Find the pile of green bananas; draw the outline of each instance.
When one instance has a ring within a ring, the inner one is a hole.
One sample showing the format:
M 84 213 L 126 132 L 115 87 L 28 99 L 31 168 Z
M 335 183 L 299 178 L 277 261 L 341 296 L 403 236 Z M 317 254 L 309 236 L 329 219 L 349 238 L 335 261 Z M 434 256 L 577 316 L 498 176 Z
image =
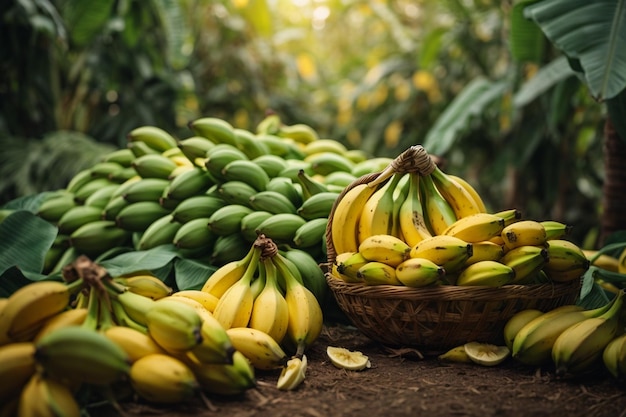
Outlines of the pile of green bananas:
M 524 364 L 534 366 L 553 366 L 557 376 L 579 375 L 600 369 L 603 365 L 610 374 L 618 379 L 623 379 L 626 374 L 626 341 L 624 315 L 624 290 L 620 290 L 606 305 L 592 309 L 585 309 L 577 305 L 565 305 L 546 312 L 533 309 L 527 309 L 517 312 L 504 326 L 504 338 L 513 358 Z
M 315 341 L 322 328 L 322 312 L 315 295 L 303 285 L 301 276 L 293 263 L 281 255 L 270 239 L 260 237 L 251 247 L 246 258 L 221 267 L 203 290 L 174 291 L 155 276 L 145 273 L 113 277 L 86 257 L 81 256 L 65 268 L 63 281 L 38 281 L 24 286 L 0 302 L 0 378 L 7 383 L 0 386 L 0 400 L 3 415 L 58 415 L 79 416 L 83 404 L 78 402 L 78 394 L 83 387 L 94 389 L 109 400 L 111 387 L 120 400 L 134 392 L 148 402 L 173 404 L 205 395 L 238 395 L 256 385 L 255 370 L 280 370 L 276 388 L 285 390 L 294 389 L 304 380 L 306 368 L 305 348 Z
M 258 125 L 255 132 L 236 128 L 220 118 L 206 117 L 190 122 L 191 136 L 180 140 L 154 125 L 135 128 L 128 134 L 128 147 L 103 156 L 102 161 L 76 175 L 65 189 L 53 193 L 39 208 L 37 215 L 59 227 L 58 237 L 46 257 L 44 274 L 57 272 L 82 253 L 95 259 L 117 254 L 124 248 L 147 250 L 163 244 L 175 244 L 183 257 L 196 259 L 210 265 L 219 266 L 242 257 L 248 245 L 261 233 L 281 244 L 304 250 L 319 261 L 324 260 L 326 223 L 333 203 L 344 187 L 360 175 L 378 170 L 389 163 L 389 158 L 369 158 L 361 151 L 348 149 L 338 141 L 320 138 L 315 130 L 304 124 L 284 125 L 277 115 L 269 115 Z
M 338 201 L 333 213 L 331 226 L 332 240 L 336 255 L 332 263 L 333 276 L 344 281 L 375 285 L 383 284 L 416 287 L 444 284 L 499 287 L 510 284 L 532 284 L 556 281 L 563 282 L 580 279 L 590 265 L 590 261 L 580 247 L 565 239 L 571 227 L 558 221 L 538 221 L 522 218 L 519 209 L 509 209 L 494 213 L 487 212 L 480 196 L 472 186 L 460 178 L 442 171 L 421 146 L 411 148 L 398 158 L 407 159 L 406 152 L 416 161 L 414 170 L 397 170 L 398 163 L 393 163 L 368 182 L 356 183 Z

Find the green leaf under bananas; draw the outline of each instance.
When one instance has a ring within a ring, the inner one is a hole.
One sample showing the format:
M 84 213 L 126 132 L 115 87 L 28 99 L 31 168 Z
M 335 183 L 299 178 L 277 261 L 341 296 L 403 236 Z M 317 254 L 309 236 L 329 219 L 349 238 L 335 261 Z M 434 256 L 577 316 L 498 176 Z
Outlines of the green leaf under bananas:
M 198 290 L 202 288 L 206 281 L 218 268 L 214 266 L 210 266 L 194 260 L 181 258 L 176 260 L 174 264 L 176 287 L 180 290 Z
M 158 246 L 148 250 L 125 253 L 103 261 L 99 264 L 106 269 L 112 277 L 139 271 L 146 270 L 150 271 L 158 277 L 164 279 L 168 277 L 173 266 L 173 262 L 179 255 L 174 245 L 169 244 Z

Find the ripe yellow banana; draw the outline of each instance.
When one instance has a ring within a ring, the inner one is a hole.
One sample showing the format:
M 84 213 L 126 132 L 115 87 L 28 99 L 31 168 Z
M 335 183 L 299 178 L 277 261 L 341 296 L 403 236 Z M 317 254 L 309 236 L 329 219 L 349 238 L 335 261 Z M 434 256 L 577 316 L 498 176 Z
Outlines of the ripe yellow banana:
M 131 363 L 133 363 L 139 359 L 149 354 L 156 353 L 166 354 L 166 352 L 147 334 L 136 329 L 125 326 L 117 325 L 112 326 L 103 330 L 103 334 L 123 349 L 126 353 Z
M 500 261 L 505 253 L 504 246 L 489 240 L 485 241 L 476 242 L 472 243 L 472 256 L 467 260 L 465 264 L 466 266 L 479 261 L 489 260 L 496 261 Z
M 260 330 L 246 327 L 235 327 L 227 330 L 228 335 L 236 351 L 241 352 L 251 363 L 256 369 L 265 370 L 278 369 L 285 365 L 289 358 L 277 341 L 268 334 Z
M 188 289 L 184 290 L 177 291 L 170 295 L 174 297 L 181 297 L 191 299 L 198 302 L 212 314 L 216 306 L 219 299 L 215 296 L 205 291 L 192 289 Z
M 240 280 L 251 262 L 256 258 L 257 263 L 261 253 L 261 249 L 251 244 L 251 247 L 246 256 L 239 260 L 229 262 L 217 269 L 206 281 L 201 290 L 209 293 L 219 299 L 234 283 Z
M 332 236 L 332 243 L 336 253 L 349 252 L 356 252 L 358 249 L 358 223 L 365 204 L 370 197 L 375 192 L 375 188 L 368 186 L 368 184 L 359 184 L 349 190 L 335 204 L 331 226 L 331 230 L 337 231 Z
M 579 278 L 586 272 L 590 265 L 590 261 L 580 247 L 572 242 L 562 239 L 552 239 L 547 242 L 547 249 L 548 260 L 544 268 L 545 271 L 553 281 L 563 282 Z
M 365 203 L 358 224 L 358 242 L 362 243 L 367 238 L 374 235 L 393 235 L 394 217 L 394 194 L 399 181 L 401 178 L 401 174 L 395 174 L 383 185 L 378 187 L 376 190 Z
M 547 238 L 545 228 L 540 222 L 532 220 L 520 220 L 509 225 L 504 228 L 501 234 L 501 236 L 507 249 L 513 249 L 513 248 L 526 245 L 539 246 L 545 245 Z
M 72 391 L 69 386 L 55 379 L 46 377 L 41 373 L 35 373 L 30 379 L 24 388 L 20 395 L 17 410 L 17 415 L 22 416 L 48 416 L 52 417 L 57 416 L 80 417 L 81 413 L 80 407 L 74 396 Z
M 626 334 L 622 334 L 622 335 L 615 337 L 605 348 L 602 355 L 602 360 L 605 367 L 614 378 L 621 380 L 626 374 Z
M 179 353 L 188 351 L 203 342 L 200 330 L 202 325 L 202 321 L 201 317 L 193 307 L 179 302 L 165 298 L 154 302 L 154 303 L 147 312 L 145 316 L 149 335 L 165 350 L 169 353 Z
M 267 334 L 274 340 L 280 343 L 283 339 L 286 333 L 288 324 L 288 307 L 283 293 L 278 284 L 277 271 L 275 265 L 266 257 L 262 262 L 265 279 L 263 288 L 254 301 L 248 327 L 261 331 Z
M 465 216 L 460 218 L 446 229 L 443 234 L 457 237 L 471 243 L 486 241 L 501 234 L 505 226 L 505 222 L 503 218 L 493 214 L 482 212 Z
M 579 374 L 593 369 L 602 359 L 603 350 L 615 337 L 624 333 L 623 320 L 624 291 L 620 291 L 611 302 L 611 307 L 601 315 L 583 320 L 570 326 L 557 337 L 552 348 L 552 359 L 555 365 L 557 375 L 574 374 Z
M 457 219 L 458 219 L 481 212 L 481 206 L 475 199 L 471 193 L 467 191 L 465 187 L 449 176 L 437 166 L 435 165 L 433 172 L 430 175 L 437 189 L 450 205 L 452 208 Z
M 524 245 L 510 250 L 504 254 L 504 255 L 499 261 L 515 270 L 515 277 L 512 283 L 517 283 L 521 284 L 526 283 L 527 279 L 533 278 L 535 274 L 543 268 L 548 261 L 549 257 L 546 249 L 540 246 Z
M 456 283 L 457 285 L 466 286 L 482 286 L 499 287 L 511 283 L 514 278 L 515 272 L 512 268 L 500 262 L 486 260 L 488 261 L 481 261 L 471 264 L 460 271 Z
M 154 300 L 159 299 L 172 294 L 173 289 L 166 284 L 160 279 L 153 275 L 139 273 L 141 274 L 134 275 L 127 277 L 120 277 L 115 280 L 120 284 L 126 287 L 130 291 L 144 296 Z
M 420 178 L 418 173 L 409 173 L 409 189 L 406 198 L 400 207 L 398 215 L 399 227 L 403 238 L 410 246 L 414 246 L 422 240 L 432 235 L 427 226 L 424 214 L 424 209 L 420 200 L 419 184 Z
M 81 325 L 86 319 L 88 310 L 85 308 L 70 308 L 48 319 L 42 327 L 37 333 L 33 340 L 35 343 L 45 335 L 56 329 L 72 325 Z
M 592 265 L 613 272 L 619 272 L 619 262 L 618 258 L 609 255 L 604 253 L 598 254 L 599 251 L 595 250 L 583 249 L 583 252 L 590 261 Z
M 184 362 L 170 355 L 158 353 L 153 353 L 142 357 L 133 363 L 130 369 L 130 382 L 134 390 L 139 396 L 152 403 L 171 404 L 179 403 L 191 399 L 199 390 L 199 385 L 193 372 Z
M 529 323 L 532 320 L 543 314 L 543 311 L 532 308 L 528 308 L 519 311 L 508 319 L 503 329 L 503 333 L 505 345 L 512 351 L 513 343 L 515 337 L 522 327 Z
M 31 342 L 16 342 L 0 346 L 0 378 L 3 382 L 0 386 L 0 403 L 4 404 L 19 395 L 26 384 L 36 371 L 35 352 L 35 345 Z
M 410 256 L 414 258 L 426 258 L 443 267 L 447 274 L 457 272 L 463 267 L 465 263 L 473 254 L 473 245 L 463 240 L 453 236 L 443 235 L 436 235 L 423 240 L 411 248 Z
M 385 263 L 393 267 L 395 267 L 410 257 L 411 247 L 401 239 L 391 235 L 385 234 L 370 235 L 361 242 L 358 247 L 358 251 L 363 257 L 369 261 L 376 261 Z
M 485 204 L 482 198 L 474 186 L 470 184 L 467 180 L 459 176 L 447 173 L 448 178 L 456 182 L 464 188 L 473 198 L 474 202 L 478 208 L 480 212 L 487 212 Z
M 427 259 L 423 258 L 409 258 L 398 265 L 395 269 L 396 279 L 405 286 L 412 287 L 422 287 L 434 284 L 445 275 L 445 271 L 442 267 Z
M 186 362 L 193 372 L 202 390 L 208 393 L 228 396 L 241 394 L 247 390 L 256 386 L 256 381 L 254 372 L 254 368 L 246 357 L 240 351 L 235 351 L 233 355 L 233 364 L 222 364 L 202 363 L 192 358 L 186 361 Z
M 367 285 L 402 285 L 400 281 L 396 277 L 396 271 L 395 267 L 383 262 L 375 261 L 368 261 L 367 263 L 360 267 L 356 274 L 359 281 Z
M 343 279 L 347 282 L 361 282 L 357 275 L 358 269 L 362 266 L 369 262 L 360 252 L 346 252 L 343 254 L 338 255 L 336 260 L 337 264 L 337 272 L 339 273 L 339 277 Z

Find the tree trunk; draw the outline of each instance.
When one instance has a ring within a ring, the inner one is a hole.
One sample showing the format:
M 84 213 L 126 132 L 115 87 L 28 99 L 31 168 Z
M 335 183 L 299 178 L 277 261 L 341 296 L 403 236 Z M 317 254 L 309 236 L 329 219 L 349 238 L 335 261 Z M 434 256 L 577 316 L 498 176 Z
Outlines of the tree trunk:
M 626 229 L 626 141 L 620 138 L 608 116 L 604 128 L 604 152 L 605 180 L 603 190 L 603 199 L 602 203 L 600 245 L 603 246 L 607 238 L 611 233 Z

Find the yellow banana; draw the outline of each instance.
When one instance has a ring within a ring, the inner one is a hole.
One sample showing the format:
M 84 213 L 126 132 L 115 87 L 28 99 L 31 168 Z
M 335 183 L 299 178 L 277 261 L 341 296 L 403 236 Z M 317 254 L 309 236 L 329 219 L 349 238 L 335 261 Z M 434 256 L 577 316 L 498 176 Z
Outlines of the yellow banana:
M 436 235 L 440 235 L 452 224 L 457 220 L 457 216 L 454 211 L 451 205 L 437 189 L 430 175 L 420 176 L 419 187 L 420 185 L 420 199 L 424 208 L 425 215 L 431 234 Z
M 472 194 L 467 191 L 465 187 L 449 176 L 437 166 L 435 165 L 432 173 L 430 174 L 437 189 L 450 205 L 452 208 L 457 219 L 458 219 L 481 212 L 481 206 L 474 198 Z
M 241 352 L 251 363 L 256 369 L 265 370 L 278 369 L 285 365 L 289 358 L 277 341 L 268 334 L 260 330 L 246 327 L 234 327 L 227 330 L 227 333 L 236 351 Z
M 357 275 L 358 269 L 369 261 L 359 252 L 347 252 L 344 254 L 350 254 L 350 256 L 346 256 L 343 260 L 343 255 L 341 260 L 337 256 L 337 270 L 341 277 L 347 282 L 361 282 Z
M 48 319 L 42 327 L 37 333 L 33 340 L 35 343 L 45 335 L 56 329 L 67 326 L 74 325 L 81 325 L 85 320 L 88 312 L 86 308 L 70 308 Z
M 544 226 L 540 222 L 532 220 L 520 220 L 509 225 L 504 228 L 501 234 L 501 236 L 507 249 L 512 249 L 516 247 L 527 245 L 540 246 L 545 245 L 547 236 Z
M 150 336 L 165 350 L 169 353 L 176 353 L 185 352 L 200 344 L 202 341 L 200 330 L 202 325 L 202 320 L 196 309 L 182 303 L 165 298 L 160 300 L 155 301 L 146 314 L 146 325 Z
M 133 363 L 130 369 L 130 382 L 135 392 L 141 397 L 149 402 L 165 404 L 175 404 L 191 399 L 199 390 L 199 384 L 192 370 L 182 361 L 170 355 L 157 353 L 153 353 L 142 357 Z
M 185 297 L 197 301 L 211 313 L 214 311 L 216 306 L 219 299 L 215 296 L 206 291 L 190 289 L 185 290 L 180 290 L 173 293 L 172 296 L 177 297 Z
M 548 260 L 544 268 L 545 271 L 552 280 L 561 282 L 579 278 L 586 272 L 590 265 L 590 261 L 580 247 L 572 242 L 562 239 L 552 239 L 547 242 L 547 249 Z
M 80 407 L 74 396 L 72 391 L 69 386 L 46 376 L 41 373 L 35 373 L 30 379 L 24 388 L 19 398 L 17 416 L 29 416 L 54 417 L 59 416 L 76 417 L 80 417 L 81 413 Z
M 473 245 L 453 236 L 443 235 L 436 235 L 423 240 L 411 248 L 410 256 L 414 258 L 426 258 L 443 267 L 447 274 L 457 272 L 463 267 L 465 263 L 473 254 Z
M 505 222 L 505 227 L 520 220 L 521 218 L 522 213 L 518 209 L 512 208 L 514 209 L 508 209 L 502 210 L 498 212 L 492 213 L 498 216 L 503 218 Z
M 485 241 L 500 235 L 505 226 L 505 222 L 503 218 L 493 214 L 482 212 L 465 216 L 459 219 L 445 230 L 442 234 L 454 236 L 471 243 Z
M 410 287 L 422 287 L 434 284 L 445 275 L 445 271 L 442 267 L 427 259 L 423 258 L 409 258 L 398 265 L 395 269 L 397 280 L 404 285 Z
M 375 192 L 375 188 L 367 186 L 369 184 L 359 184 L 347 191 L 335 204 L 331 226 L 331 230 L 338 231 L 332 235 L 332 243 L 336 253 L 349 252 L 356 252 L 358 249 L 358 223 L 365 204 L 370 197 Z
M 286 391 L 293 390 L 300 386 L 306 378 L 306 372 L 308 365 L 307 358 L 305 354 L 301 357 L 292 357 L 283 368 L 275 386 L 280 390 Z
M 166 352 L 147 334 L 136 329 L 125 326 L 118 325 L 114 325 L 103 330 L 103 334 L 123 349 L 126 353 L 131 363 L 133 363 L 139 359 L 149 354 L 156 353 L 166 354 Z
M 235 350 L 225 328 L 222 325 L 211 313 L 201 314 L 202 320 L 202 325 L 200 329 L 200 335 L 202 339 L 201 343 L 193 348 L 191 352 L 197 360 L 203 363 L 231 364 L 233 360 L 233 355 Z
M 393 235 L 394 217 L 394 194 L 399 181 L 401 178 L 401 174 L 395 174 L 383 185 L 378 187 L 376 190 L 365 203 L 358 224 L 358 242 L 362 243 L 367 238 L 374 235 Z
M 605 348 L 602 355 L 602 360 L 605 367 L 614 378 L 621 380 L 626 374 L 626 334 L 622 334 L 622 335 L 615 337 Z
M 126 277 L 121 277 L 116 279 L 117 282 L 126 287 L 130 291 L 145 296 L 154 300 L 159 299 L 172 294 L 174 290 L 157 277 L 149 274 L 143 274 L 139 274 Z
M 359 281 L 367 285 L 402 285 L 400 281 L 396 277 L 396 268 L 388 264 L 377 261 L 369 261 L 362 266 L 361 266 L 357 272 L 357 277 Z
M 560 222 L 552 220 L 540 221 L 546 231 L 546 240 L 561 239 L 566 237 L 570 234 L 573 227 L 570 225 Z
M 273 339 L 279 343 L 282 341 L 286 333 L 288 324 L 288 307 L 284 296 L 278 285 L 276 266 L 266 257 L 262 263 L 265 276 L 265 281 L 264 286 L 259 294 L 254 300 L 252 310 L 248 327 L 261 331 L 269 335 Z
M 420 197 L 419 186 L 420 176 L 416 173 L 409 173 L 409 189 L 406 198 L 400 207 L 398 215 L 399 224 L 399 228 L 404 239 L 410 246 L 414 246 L 422 240 L 433 235 L 428 229 L 424 215 L 424 211 Z
M 239 281 L 247 269 L 250 263 L 256 258 L 257 263 L 261 253 L 261 249 L 252 245 L 246 256 L 239 260 L 230 262 L 218 268 L 207 280 L 203 285 L 201 290 L 209 293 L 219 299 L 235 282 Z
M 16 342 L 0 346 L 0 378 L 3 382 L 0 386 L 0 403 L 4 404 L 19 395 L 26 384 L 36 371 L 35 352 L 35 345 L 31 342 Z
M 456 182 L 464 188 L 473 198 L 474 202 L 478 208 L 479 212 L 487 212 L 485 204 L 482 198 L 474 186 L 470 184 L 467 180 L 461 177 L 447 173 L 448 178 Z
M 411 247 L 404 241 L 394 236 L 385 234 L 371 235 L 364 239 L 358 246 L 358 251 L 363 257 L 369 261 L 377 261 L 385 263 L 393 267 L 395 267 L 410 257 Z
M 482 286 L 499 287 L 511 283 L 514 278 L 515 272 L 511 267 L 496 261 L 491 261 L 487 260 L 474 263 L 466 267 L 460 272 L 456 281 L 456 285 L 467 286 Z
M 533 277 L 540 270 L 545 266 L 549 259 L 548 252 L 543 246 L 522 245 L 512 249 L 505 253 L 500 262 L 512 268 L 515 272 L 515 277 L 512 283 L 526 283 L 526 280 Z
M 513 342 L 520 329 L 532 320 L 543 314 L 544 313 L 540 310 L 532 308 L 527 308 L 517 312 L 507 320 L 503 329 L 503 333 L 505 345 L 512 351 Z
M 256 386 L 256 381 L 254 372 L 254 368 L 246 357 L 240 351 L 235 351 L 233 355 L 233 360 L 232 364 L 224 364 L 202 363 L 194 359 L 185 361 L 194 373 L 201 389 L 205 392 L 212 394 L 231 396 L 232 395 L 239 395 L 243 393 L 247 390 Z
M 472 256 L 468 258 L 465 264 L 466 266 L 476 262 L 485 260 L 500 261 L 505 253 L 504 246 L 489 240 L 472 243 Z

